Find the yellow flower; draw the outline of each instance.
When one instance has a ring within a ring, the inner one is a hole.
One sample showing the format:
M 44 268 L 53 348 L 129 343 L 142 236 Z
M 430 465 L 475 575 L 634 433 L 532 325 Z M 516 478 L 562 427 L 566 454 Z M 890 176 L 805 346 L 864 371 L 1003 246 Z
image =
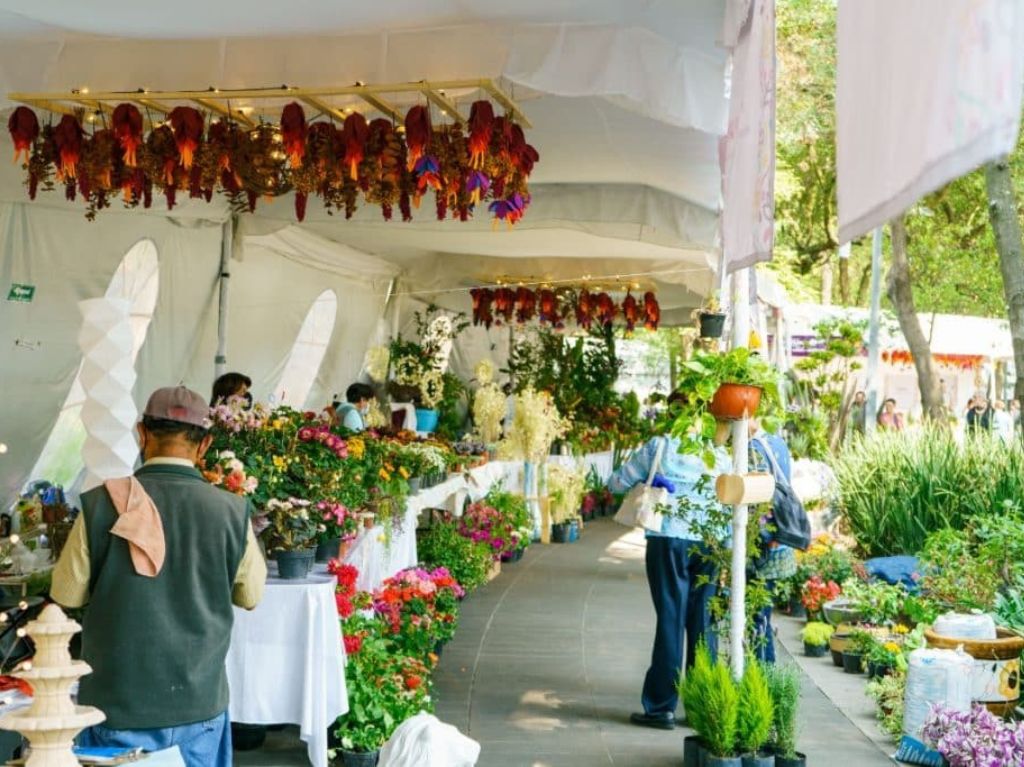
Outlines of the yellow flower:
M 897 624 L 894 628 L 894 632 L 897 634 L 905 634 L 909 633 L 910 629 L 906 626 L 902 624 Z
M 379 472 L 379 477 L 386 482 L 390 480 L 390 474 L 382 468 Z
M 282 456 L 275 455 L 272 460 L 274 466 L 277 470 L 282 471 L 286 469 L 288 462 L 286 458 Z
M 411 476 L 410 475 L 409 471 L 404 467 L 400 467 L 399 472 L 403 478 L 403 479 L 407 479 Z
M 286 422 L 282 419 L 279 418 L 274 420 L 271 425 L 274 430 L 280 430 L 284 428 Z
M 887 642 L 882 646 L 886 651 L 892 653 L 896 653 L 900 652 L 900 645 L 894 642 Z
M 362 458 L 365 453 L 365 444 L 362 439 L 353 437 L 348 440 L 348 447 L 349 455 L 357 460 Z

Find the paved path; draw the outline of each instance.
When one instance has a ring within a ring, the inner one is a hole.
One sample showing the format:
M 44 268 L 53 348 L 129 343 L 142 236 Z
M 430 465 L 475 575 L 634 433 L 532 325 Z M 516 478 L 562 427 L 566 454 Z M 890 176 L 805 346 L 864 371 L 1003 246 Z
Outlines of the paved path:
M 436 674 L 437 715 L 483 744 L 479 767 L 627 767 L 679 767 L 684 731 L 662 732 L 630 726 L 627 716 L 639 706 L 639 687 L 649 658 L 654 616 L 643 572 L 643 538 L 605 519 L 589 525 L 576 545 L 531 546 L 521 563 L 505 566 L 501 576 L 466 600 L 456 638 L 446 649 Z M 872 767 L 892 764 L 885 754 L 830 701 L 810 677 L 805 677 L 800 744 L 813 767 L 842 763 L 846 767 Z M 791 625 L 781 631 L 791 636 Z

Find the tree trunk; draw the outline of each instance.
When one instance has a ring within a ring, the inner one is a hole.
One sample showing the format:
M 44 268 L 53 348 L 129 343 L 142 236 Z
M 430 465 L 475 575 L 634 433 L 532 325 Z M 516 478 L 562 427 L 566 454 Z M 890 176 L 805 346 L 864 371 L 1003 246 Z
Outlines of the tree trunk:
M 890 222 L 892 245 L 892 263 L 888 277 L 887 294 L 896 309 L 900 326 L 913 358 L 918 378 L 924 416 L 938 422 L 944 415 L 940 386 L 928 341 L 923 332 L 914 305 L 907 253 L 907 232 L 902 216 Z
M 849 245 L 845 245 L 841 250 L 838 262 L 839 266 L 839 283 L 840 303 L 845 306 L 850 306 L 850 286 L 850 280 Z M 844 256 L 843 249 L 847 250 Z
M 826 306 L 832 305 L 833 285 L 833 267 L 830 255 L 822 264 L 821 277 L 821 303 Z
M 1013 345 L 1016 373 L 1015 396 L 1024 402 L 1024 248 L 1013 183 L 1008 161 L 1004 159 L 986 165 L 985 172 L 989 214 L 998 253 L 1008 311 L 1009 326 Z

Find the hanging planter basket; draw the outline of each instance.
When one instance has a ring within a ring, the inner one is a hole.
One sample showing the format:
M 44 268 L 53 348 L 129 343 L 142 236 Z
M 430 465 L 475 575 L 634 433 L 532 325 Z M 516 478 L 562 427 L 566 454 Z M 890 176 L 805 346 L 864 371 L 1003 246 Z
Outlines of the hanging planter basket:
M 721 338 L 723 334 L 726 317 L 725 313 L 700 312 L 699 317 L 699 334 L 701 338 L 716 339 Z
M 755 415 L 759 406 L 763 390 L 759 387 L 730 383 L 723 383 L 716 392 L 709 406 L 709 410 L 718 420 L 737 420 Z

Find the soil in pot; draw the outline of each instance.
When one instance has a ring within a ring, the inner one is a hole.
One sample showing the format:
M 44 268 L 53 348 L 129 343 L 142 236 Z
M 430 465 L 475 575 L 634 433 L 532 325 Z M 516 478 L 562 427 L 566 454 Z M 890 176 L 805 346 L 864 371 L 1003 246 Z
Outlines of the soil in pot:
M 806 767 L 806 755 L 797 751 L 792 759 L 780 755 L 776 755 L 775 760 L 775 767 Z
M 775 763 L 775 758 L 774 754 L 766 753 L 757 753 L 755 754 L 744 754 L 741 758 L 742 767 L 774 767 Z
M 318 544 L 315 553 L 315 563 L 327 563 L 330 559 L 340 557 L 341 537 L 327 540 Z
M 370 752 L 354 752 L 341 749 L 341 764 L 345 767 L 376 767 L 379 757 L 379 750 Z
M 699 314 L 700 334 L 700 338 L 720 338 L 723 334 L 726 317 L 725 313 L 702 312 Z
M 308 575 L 312 567 L 315 554 L 315 550 L 311 548 L 292 551 L 277 551 L 274 556 L 278 566 L 278 577 L 282 579 L 303 579 Z
M 759 387 L 729 383 L 722 383 L 716 392 L 708 408 L 715 417 L 721 420 L 738 420 L 756 413 L 760 403 L 762 391 Z
M 863 655 L 859 653 L 842 652 L 842 656 L 844 672 L 850 674 L 859 674 L 863 673 Z
M 820 658 L 825 656 L 829 651 L 828 645 L 811 645 L 805 642 L 804 643 L 804 649 L 806 657 Z
M 703 756 L 704 748 L 703 743 L 700 737 L 696 735 L 689 735 L 684 738 L 683 763 L 683 767 L 703 767 Z

